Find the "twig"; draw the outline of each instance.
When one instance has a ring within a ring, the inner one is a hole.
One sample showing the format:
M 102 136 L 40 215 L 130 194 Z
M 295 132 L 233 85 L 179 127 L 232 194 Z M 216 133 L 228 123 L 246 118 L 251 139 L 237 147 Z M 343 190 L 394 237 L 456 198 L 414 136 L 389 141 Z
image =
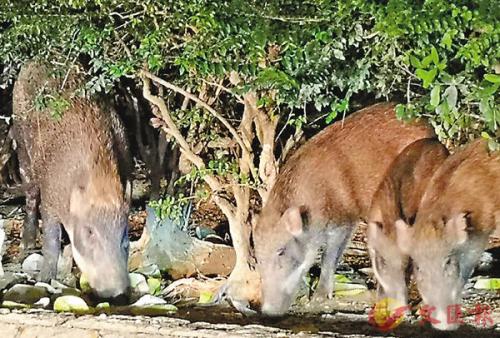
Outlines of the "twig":
M 239 103 L 244 104 L 244 101 L 241 96 L 238 95 L 233 93 L 230 89 L 220 84 L 212 82 L 202 79 L 203 82 L 209 85 L 211 85 L 219 88 L 225 92 L 226 92 L 232 95 L 236 98 Z
M 141 73 L 142 75 L 167 88 L 179 93 L 195 102 L 204 108 L 220 121 L 229 131 L 233 137 L 239 145 L 243 151 L 250 152 L 250 150 L 247 146 L 243 141 L 237 131 L 231 125 L 221 114 L 216 111 L 205 102 L 201 100 L 196 96 L 177 86 L 163 79 L 162 79 L 147 71 L 143 70 Z

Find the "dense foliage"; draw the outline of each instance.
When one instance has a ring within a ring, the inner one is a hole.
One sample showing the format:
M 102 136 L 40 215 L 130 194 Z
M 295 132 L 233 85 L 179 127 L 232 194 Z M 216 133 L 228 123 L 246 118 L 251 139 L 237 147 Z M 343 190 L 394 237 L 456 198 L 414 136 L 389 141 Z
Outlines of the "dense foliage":
M 1 82 L 5 85 L 11 84 L 21 62 L 29 57 L 40 56 L 63 65 L 84 60 L 93 79 L 86 85 L 89 92 L 108 90 L 125 77 L 136 78 L 139 69 L 145 67 L 182 87 L 197 90 L 201 85 L 226 83 L 231 93 L 218 99 L 219 110 L 229 118 L 239 119 L 234 98 L 251 89 L 261 93 L 259 103 L 292 128 L 330 122 L 359 107 L 380 98 L 395 99 L 402 103 L 396 113 L 403 118 L 424 115 L 432 119 L 440 138 L 461 142 L 481 133 L 493 141 L 498 138 L 500 69 L 499 60 L 500 50 L 499 1 L 395 0 L 381 1 L 349 0 L 270 1 L 238 0 L 217 1 L 205 0 L 171 1 L 147 0 L 143 1 L 119 0 L 0 0 L 0 48 Z M 187 126 L 190 118 L 203 118 L 198 114 L 179 113 Z M 232 87 L 227 81 L 231 74 L 238 74 L 240 81 Z M 180 109 L 180 103 L 171 102 L 175 109 Z M 202 134 L 211 129 L 197 130 Z

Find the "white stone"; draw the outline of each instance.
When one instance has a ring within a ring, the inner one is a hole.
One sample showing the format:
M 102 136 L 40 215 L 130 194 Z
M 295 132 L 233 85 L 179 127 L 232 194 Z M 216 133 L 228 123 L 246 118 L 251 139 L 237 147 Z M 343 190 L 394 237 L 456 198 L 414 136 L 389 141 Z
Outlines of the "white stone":
M 47 283 L 41 282 L 37 282 L 35 285 L 35 287 L 42 287 L 46 289 L 48 293 L 53 294 L 57 293 L 57 290 L 53 287 Z
M 48 307 L 50 304 L 50 298 L 48 297 L 43 297 L 35 303 L 34 302 L 33 307 L 37 308 L 41 308 L 43 309 L 48 308 Z
M 29 274 L 32 274 L 40 272 L 41 268 L 42 268 L 44 259 L 42 255 L 35 253 L 34 253 L 30 255 L 23 261 L 22 266 L 22 271 Z
M 167 303 L 164 299 L 150 295 L 149 294 L 143 296 L 133 304 L 131 305 L 141 307 L 153 305 L 167 304 Z
M 145 277 L 141 274 L 135 273 L 131 273 L 129 274 L 131 287 L 132 288 L 134 292 L 140 295 L 148 294 L 149 292 L 149 286 L 147 282 Z

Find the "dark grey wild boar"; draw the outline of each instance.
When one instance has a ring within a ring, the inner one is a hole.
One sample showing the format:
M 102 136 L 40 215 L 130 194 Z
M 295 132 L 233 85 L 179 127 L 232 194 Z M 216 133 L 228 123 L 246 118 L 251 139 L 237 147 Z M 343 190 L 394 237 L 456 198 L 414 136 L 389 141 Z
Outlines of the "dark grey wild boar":
M 295 152 L 282 168 L 276 182 L 253 230 L 253 237 L 257 266 L 262 282 L 262 312 L 267 315 L 280 315 L 287 311 L 294 299 L 302 278 L 314 262 L 320 248 L 324 248 L 322 259 L 320 280 L 314 296 L 319 299 L 332 298 L 335 268 L 354 227 L 362 219 L 366 219 L 373 195 L 389 165 L 406 146 L 416 140 L 435 136 L 431 127 L 423 123 L 404 124 L 396 119 L 393 104 L 382 103 L 371 106 L 351 115 L 342 122 L 334 123 L 314 137 Z
M 69 235 L 76 264 L 87 277 L 96 295 L 105 298 L 112 298 L 126 294 L 129 287 L 128 266 L 128 199 L 124 190 L 125 177 L 128 166 L 128 148 L 120 121 L 113 111 L 109 111 L 92 100 L 75 95 L 75 91 L 82 85 L 83 78 L 75 73 L 75 68 L 66 76 L 57 76 L 47 64 L 31 61 L 23 66 L 15 83 L 13 96 L 14 132 L 19 157 L 21 174 L 26 190 L 26 214 L 23 233 L 23 248 L 28 250 L 34 247 L 38 221 L 38 206 L 42 220 L 44 265 L 40 275 L 41 281 L 55 278 L 60 250 L 61 224 Z M 35 107 L 35 101 L 48 94 L 67 105 L 60 118 L 51 117 L 51 107 Z
M 422 197 L 433 174 L 445 160 L 449 154 L 448 150 L 436 139 L 423 139 L 414 142 L 406 147 L 391 165 L 373 197 L 371 208 L 369 213 L 367 234 L 368 246 L 373 268 L 378 284 L 378 295 L 379 301 L 389 297 L 388 310 L 392 313 L 397 307 L 403 307 L 407 305 L 407 285 L 410 275 L 410 259 L 405 253 L 401 251 L 397 243 L 395 222 L 402 219 L 411 224 L 414 220 Z
M 463 286 L 470 276 L 487 244 L 488 238 L 500 224 L 500 152 L 490 152 L 485 140 L 476 140 L 448 157 L 433 176 L 424 194 L 413 227 L 402 220 L 396 221 L 397 241 L 400 249 L 411 257 L 418 288 L 424 302 L 428 306 L 430 317 L 439 321 L 433 325 L 436 329 L 446 330 L 456 329 L 459 324 L 448 320 L 448 311 L 454 312 L 454 306 L 460 305 Z

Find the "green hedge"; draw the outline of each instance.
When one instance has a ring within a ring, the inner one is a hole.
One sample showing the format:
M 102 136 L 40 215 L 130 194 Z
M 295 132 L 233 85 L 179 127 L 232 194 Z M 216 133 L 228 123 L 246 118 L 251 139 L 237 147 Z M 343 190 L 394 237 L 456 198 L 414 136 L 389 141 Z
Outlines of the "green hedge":
M 144 66 L 183 87 L 199 88 L 204 82 L 218 83 L 235 70 L 243 81 L 240 86 L 230 89 L 236 94 L 252 89 L 262 94 L 260 104 L 271 107 L 274 114 L 286 115 L 289 125 L 298 126 L 315 121 L 329 123 L 361 105 L 379 98 L 399 100 L 397 114 L 402 118 L 425 115 L 432 120 L 440 137 L 455 142 L 463 142 L 480 134 L 491 139 L 491 147 L 498 147 L 500 113 L 498 95 L 500 83 L 499 46 L 499 1 L 396 0 L 382 1 L 343 0 L 275 1 L 232 0 L 228 1 L 194 0 L 190 1 L 70 0 L 15 1 L 0 0 L 0 47 L 1 83 L 11 84 L 22 60 L 38 55 L 67 66 L 76 59 L 87 61 L 92 79 L 87 85 L 88 92 L 110 90 L 116 82 L 125 77 L 135 78 L 138 70 Z M 222 111 L 234 117 L 236 104 L 230 97 L 225 97 L 226 102 L 219 103 Z

